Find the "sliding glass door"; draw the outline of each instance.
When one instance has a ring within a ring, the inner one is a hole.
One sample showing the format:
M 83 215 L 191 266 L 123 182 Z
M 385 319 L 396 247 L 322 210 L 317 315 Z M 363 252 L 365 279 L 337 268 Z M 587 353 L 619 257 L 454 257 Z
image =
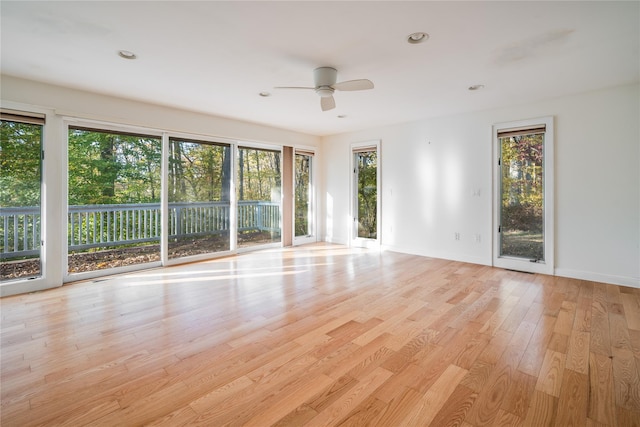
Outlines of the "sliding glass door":
M 169 138 L 168 181 L 169 221 L 168 258 L 171 259 L 230 250 L 230 216 L 232 165 L 231 145 L 178 138 Z
M 0 282 L 40 277 L 42 273 L 41 256 L 41 227 L 42 147 L 44 118 L 23 117 L 3 111 L 0 123 Z
M 156 262 L 160 263 L 160 239 L 162 227 L 160 203 L 161 185 L 161 138 L 155 136 L 70 126 L 68 134 L 68 273 L 83 273 Z
M 281 152 L 262 148 L 238 147 L 237 200 L 237 248 L 243 248 L 281 242 Z

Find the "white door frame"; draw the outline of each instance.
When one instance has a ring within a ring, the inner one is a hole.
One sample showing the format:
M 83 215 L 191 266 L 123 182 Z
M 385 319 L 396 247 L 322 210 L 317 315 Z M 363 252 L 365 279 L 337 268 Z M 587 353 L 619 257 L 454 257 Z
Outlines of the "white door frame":
M 493 170 L 494 191 L 493 202 L 493 266 L 527 272 L 554 275 L 554 238 L 555 234 L 554 223 L 554 118 L 550 116 L 540 118 L 496 124 L 493 127 L 493 157 L 494 161 Z M 543 150 L 544 220 L 543 228 L 544 232 L 544 254 L 545 260 L 541 262 L 532 262 L 528 259 L 511 257 L 500 257 L 500 238 L 499 229 L 500 223 L 501 181 L 499 161 L 500 153 L 500 143 L 498 137 L 498 132 L 508 129 L 525 129 L 535 127 L 545 125 L 544 146 Z
M 316 217 L 317 213 L 315 200 L 316 188 L 315 184 L 316 180 L 317 160 L 316 162 L 317 155 L 314 147 L 294 147 L 292 159 L 293 183 L 293 194 L 294 192 L 292 207 L 292 242 L 293 246 L 318 242 L 317 239 Z M 295 201 L 295 157 L 297 153 L 304 155 L 309 155 L 311 158 L 310 182 L 309 197 L 309 214 L 308 218 L 310 235 L 295 237 L 295 214 L 296 210 Z
M 349 226 L 350 234 L 350 247 L 362 247 L 379 249 L 381 245 L 381 211 L 382 203 L 381 174 L 381 140 L 371 140 L 351 144 L 350 149 L 350 222 Z M 357 189 L 354 156 L 355 152 L 362 151 L 368 148 L 377 151 L 377 166 L 376 181 L 377 191 L 376 216 L 377 214 L 376 224 L 377 228 L 376 233 L 377 239 L 362 238 L 358 237 L 357 230 Z

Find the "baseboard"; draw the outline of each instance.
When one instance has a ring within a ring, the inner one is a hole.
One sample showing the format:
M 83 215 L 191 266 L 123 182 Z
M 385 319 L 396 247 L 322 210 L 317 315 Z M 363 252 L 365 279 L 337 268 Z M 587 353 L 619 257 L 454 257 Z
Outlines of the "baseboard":
M 491 260 L 487 260 L 482 257 L 460 254 L 455 254 L 438 252 L 434 253 L 425 251 L 420 249 L 403 247 L 399 247 L 391 245 L 386 245 L 382 244 L 381 250 L 403 253 L 413 255 L 435 258 L 481 265 L 491 265 Z
M 320 240 L 328 243 L 342 245 L 346 245 L 347 247 L 349 243 L 347 239 L 343 239 L 334 237 L 329 237 L 325 236 L 324 240 Z
M 0 297 L 4 297 L 35 292 L 37 292 L 62 286 L 62 283 L 53 286 L 40 279 L 28 280 L 19 280 L 7 282 L 0 284 Z
M 556 268 L 554 274 L 558 276 L 583 280 L 626 286 L 636 288 L 640 288 L 640 278 L 634 277 L 608 275 L 597 273 L 561 268 Z

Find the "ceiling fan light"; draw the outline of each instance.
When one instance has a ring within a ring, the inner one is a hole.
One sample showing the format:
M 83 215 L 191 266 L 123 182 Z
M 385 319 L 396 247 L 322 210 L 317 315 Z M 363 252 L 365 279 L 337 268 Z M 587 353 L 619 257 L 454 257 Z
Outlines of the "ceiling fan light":
M 332 96 L 334 92 L 334 89 L 329 87 L 320 87 L 316 89 L 316 93 L 321 97 L 323 97 L 323 98 Z

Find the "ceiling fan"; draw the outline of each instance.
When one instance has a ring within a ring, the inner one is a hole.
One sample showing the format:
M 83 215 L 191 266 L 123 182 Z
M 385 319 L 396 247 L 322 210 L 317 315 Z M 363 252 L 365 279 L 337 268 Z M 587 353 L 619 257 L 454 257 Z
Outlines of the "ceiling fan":
M 321 97 L 320 101 L 322 111 L 326 111 L 335 108 L 335 101 L 333 96 L 334 90 L 343 91 L 352 91 L 365 90 L 374 88 L 374 83 L 367 79 L 360 79 L 341 82 L 336 83 L 337 77 L 337 69 L 330 67 L 319 67 L 314 70 L 314 87 L 275 87 L 278 89 L 313 89 Z

